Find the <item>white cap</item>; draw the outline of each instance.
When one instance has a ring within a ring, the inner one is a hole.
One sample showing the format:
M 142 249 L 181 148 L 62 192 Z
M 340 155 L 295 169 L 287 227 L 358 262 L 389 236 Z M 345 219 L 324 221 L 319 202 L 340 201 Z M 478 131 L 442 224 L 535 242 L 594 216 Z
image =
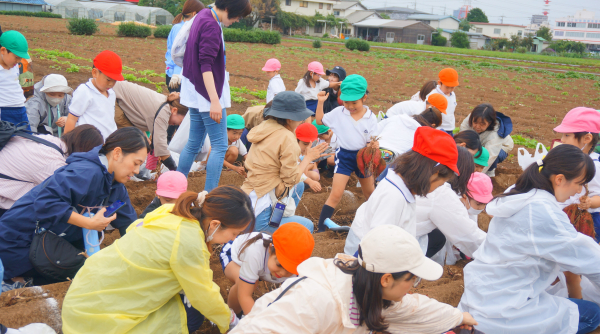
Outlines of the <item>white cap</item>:
M 67 79 L 63 76 L 59 74 L 51 74 L 46 76 L 43 80 L 44 84 L 40 91 L 45 93 L 50 92 L 60 92 L 70 94 L 74 91 L 68 86 Z
M 388 273 L 396 273 L 407 271 L 421 278 L 432 281 L 440 278 L 443 273 L 443 268 L 437 263 L 431 260 L 424 255 L 416 239 L 410 234 L 400 227 L 393 225 L 381 225 L 373 229 L 366 234 L 361 241 L 360 245 L 362 256 L 358 257 L 359 264 L 369 272 L 379 273 L 383 274 Z

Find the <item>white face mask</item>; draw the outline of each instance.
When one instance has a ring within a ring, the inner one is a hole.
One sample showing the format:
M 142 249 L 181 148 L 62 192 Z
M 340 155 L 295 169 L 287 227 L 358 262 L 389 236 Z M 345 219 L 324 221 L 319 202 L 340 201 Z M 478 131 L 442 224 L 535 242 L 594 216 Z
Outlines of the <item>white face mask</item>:
M 58 98 L 54 97 L 46 96 L 46 99 L 49 104 L 53 107 L 54 107 L 61 103 L 62 102 L 64 98 Z
M 468 209 L 468 213 L 471 215 L 478 215 L 484 210 L 477 210 L 471 207 L 471 208 Z
M 207 237 L 206 240 L 207 243 L 213 240 L 213 237 L 215 233 L 216 233 L 219 228 L 221 224 L 219 222 L 219 225 L 217 227 L 210 236 Z M 208 228 L 206 232 L 207 234 L 208 232 Z

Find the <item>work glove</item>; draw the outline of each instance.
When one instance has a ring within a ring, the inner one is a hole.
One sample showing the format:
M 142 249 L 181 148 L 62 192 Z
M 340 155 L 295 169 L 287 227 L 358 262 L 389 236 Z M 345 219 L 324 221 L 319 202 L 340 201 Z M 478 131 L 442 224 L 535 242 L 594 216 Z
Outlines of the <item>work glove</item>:
M 174 160 L 170 155 L 168 158 L 162 161 L 163 165 L 167 167 L 170 171 L 176 171 L 177 169 L 177 165 Z
M 170 82 L 169 83 L 169 87 L 172 89 L 174 89 L 180 86 L 181 82 L 181 76 L 177 74 L 174 74 L 171 78 Z

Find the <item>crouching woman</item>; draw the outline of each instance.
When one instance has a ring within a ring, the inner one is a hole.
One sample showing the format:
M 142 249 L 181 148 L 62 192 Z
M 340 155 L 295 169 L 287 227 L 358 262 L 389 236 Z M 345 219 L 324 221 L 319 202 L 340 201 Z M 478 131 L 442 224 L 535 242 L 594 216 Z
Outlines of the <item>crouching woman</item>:
M 360 242 L 358 259 L 348 255 L 340 254 L 334 259 L 310 258 L 298 266 L 299 279 L 287 279 L 281 288 L 259 298 L 250 312 L 231 333 L 325 333 L 340 334 L 380 332 L 387 333 L 443 333 L 459 325 L 472 326 L 478 323 L 467 313 L 463 313 L 451 306 L 418 294 L 407 294 L 411 288 L 417 286 L 421 279 L 436 280 L 441 277 L 444 268 L 424 256 L 415 238 L 399 226 L 383 225 L 372 229 Z
M 226 243 L 234 239 L 246 228 L 253 228 L 254 216 L 250 200 L 247 195 L 238 188 L 223 185 L 208 193 L 184 192 L 174 204 L 165 204 L 130 226 L 127 234 L 113 244 L 89 258 L 76 276 L 65 297 L 62 310 L 63 333 L 189 333 L 186 323 L 188 310 L 181 300 L 189 301 L 194 308 L 218 326 L 222 333 L 227 331 L 232 321 L 237 321 L 220 294 L 220 289 L 213 281 L 213 273 L 210 267 L 210 256 L 213 245 Z M 183 290 L 185 298 L 179 294 Z

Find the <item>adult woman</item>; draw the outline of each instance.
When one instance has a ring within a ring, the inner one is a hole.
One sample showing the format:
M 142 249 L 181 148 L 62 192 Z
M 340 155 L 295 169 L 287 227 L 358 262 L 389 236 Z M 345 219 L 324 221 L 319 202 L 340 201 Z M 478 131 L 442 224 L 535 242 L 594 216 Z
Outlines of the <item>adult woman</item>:
M 139 171 L 139 167 L 145 160 L 148 148 L 147 139 L 141 131 L 132 127 L 118 129 L 108 137 L 104 145 L 96 147 L 89 152 L 72 154 L 66 159 L 67 165 L 60 168 L 50 177 L 23 196 L 0 219 L 0 258 L 5 268 L 4 281 L 19 277 L 32 277 L 35 285 L 47 284 L 51 282 L 36 271 L 30 262 L 28 256 L 36 225 L 50 231 L 77 246 L 81 246 L 83 237 L 82 228 L 101 231 L 110 223 L 124 234 L 126 228 L 137 217 L 124 185 L 133 175 Z M 108 218 L 104 217 L 105 208 L 101 209 L 91 218 L 78 213 L 85 207 L 107 206 L 119 200 L 127 204 L 114 215 Z
M 244 229 L 253 227 L 254 217 L 249 197 L 238 188 L 223 185 L 208 193 L 187 192 L 181 195 L 175 204 L 165 204 L 131 226 L 127 234 L 110 246 L 91 257 L 76 276 L 65 298 L 62 311 L 63 333 L 188 333 L 185 326 L 186 316 L 180 293 L 181 289 L 193 307 L 217 325 L 222 333 L 226 332 L 235 316 L 221 297 L 218 286 L 212 280 L 213 275 L 209 263 L 213 245 L 226 243 L 236 238 Z
M 171 55 L 171 49 L 176 36 L 181 29 L 184 23 L 192 19 L 200 11 L 206 7 L 199 0 L 187 0 L 184 4 L 181 13 L 176 16 L 172 22 L 173 25 L 167 39 L 167 51 L 165 55 L 166 73 L 166 82 L 169 92 L 179 92 L 180 90 L 182 68 L 175 64 Z
M 491 177 L 495 176 L 495 170 L 498 164 L 508 157 L 508 153 L 513 149 L 514 143 L 509 134 L 512 130 L 512 124 L 509 118 L 495 111 L 492 105 L 486 103 L 478 105 L 473 109 L 472 113 L 465 118 L 460 127 L 461 132 L 467 130 L 473 130 L 479 134 L 482 146 L 488 150 L 490 158 L 489 159 L 488 167 L 485 167 L 483 172 L 487 174 Z
M 545 289 L 551 286 L 560 271 L 566 271 L 585 276 L 597 286 L 600 282 L 600 247 L 592 238 L 577 232 L 559 205 L 573 195 L 579 192 L 584 184 L 592 180 L 595 174 L 595 168 L 592 159 L 578 148 L 571 145 L 561 145 L 551 150 L 545 158 L 529 166 L 518 179 L 513 189 L 488 204 L 486 210 L 493 218 L 490 223 L 486 239 L 474 254 L 475 260 L 467 265 L 464 270 L 466 288 L 458 307 L 473 314 L 480 322 L 479 330 L 492 333 L 589 333 L 600 324 L 600 306 L 588 301 L 551 296 Z
M 127 120 L 134 126 L 142 131 L 149 131 L 152 135 L 151 151 L 148 156 L 147 169 L 154 170 L 156 163 L 150 167 L 150 161 L 156 162 L 159 158 L 165 166 L 171 170 L 177 170 L 177 166 L 168 149 L 167 136 L 168 127 L 172 125 L 176 126 L 180 124 L 188 111 L 188 108 L 180 103 L 178 93 L 172 93 L 167 97 L 148 88 L 126 81 L 118 81 L 113 88 L 116 95 L 116 104 L 119 106 Z
M 473 257 L 474 253 L 485 238 L 485 232 L 479 229 L 476 222 L 470 219 L 467 207 L 460 199 L 468 195 L 467 185 L 474 171 L 474 165 L 473 156 L 466 148 L 458 146 L 458 168 L 461 175 L 444 184 L 425 196 L 420 196 L 416 198 L 417 239 L 427 257 L 431 258 L 446 246 L 446 250 L 452 250 L 453 245 L 469 257 Z M 440 264 L 444 264 L 444 257 L 447 263 L 453 264 L 456 260 L 451 252 L 446 259 L 446 252 L 442 251 L 440 258 L 435 258 Z
M 46 76 L 39 82 L 34 85 L 34 96 L 28 100 L 25 104 L 30 125 L 32 131 L 45 134 L 50 134 L 59 137 L 62 135 L 62 128 L 65 126 L 71 100 L 71 96 L 73 89 L 69 87 L 65 77 L 58 74 L 51 74 Z
M 183 60 L 184 65 L 181 92 L 181 103 L 190 108 L 190 133 L 188 141 L 180 157 L 178 170 L 187 176 L 207 133 L 212 143 L 212 153 L 207 162 L 207 174 L 205 188 L 208 192 L 217 187 L 220 177 L 227 147 L 226 111 L 231 105 L 228 78 L 226 67 L 225 44 L 223 38 L 222 26 L 228 26 L 251 13 L 252 9 L 249 0 L 216 0 L 214 8 L 200 10 L 192 24 Z
M 27 138 L 16 136 L 12 137 L 0 152 L 0 174 L 12 178 L 0 177 L 0 218 L 6 210 L 11 208 L 16 201 L 53 174 L 55 170 L 65 165 L 67 157 L 76 152 L 87 152 L 104 143 L 103 138 L 99 130 L 92 125 L 83 125 L 59 138 L 49 135 L 41 135 L 37 137 L 57 146 L 61 149 L 64 155 L 54 148 Z
M 245 164 L 248 170 L 247 178 L 241 188 L 251 197 L 257 219 L 254 231 L 260 231 L 273 232 L 277 229 L 269 224 L 274 205 L 273 197 L 280 198 L 284 195 L 291 195 L 297 206 L 304 190 L 302 179 L 303 172 L 310 162 L 321 157 L 328 145 L 324 143 L 307 149 L 307 154 L 299 164 L 300 149 L 295 134 L 295 130 L 304 120 L 312 115 L 312 111 L 306 108 L 304 98 L 298 93 L 287 91 L 276 95 L 272 102 L 272 106 L 265 109 L 266 120 L 251 130 L 247 137 L 254 147 L 247 156 Z M 313 231 L 314 226 L 311 221 L 303 217 L 293 216 L 282 218 L 281 223 L 298 222 Z

